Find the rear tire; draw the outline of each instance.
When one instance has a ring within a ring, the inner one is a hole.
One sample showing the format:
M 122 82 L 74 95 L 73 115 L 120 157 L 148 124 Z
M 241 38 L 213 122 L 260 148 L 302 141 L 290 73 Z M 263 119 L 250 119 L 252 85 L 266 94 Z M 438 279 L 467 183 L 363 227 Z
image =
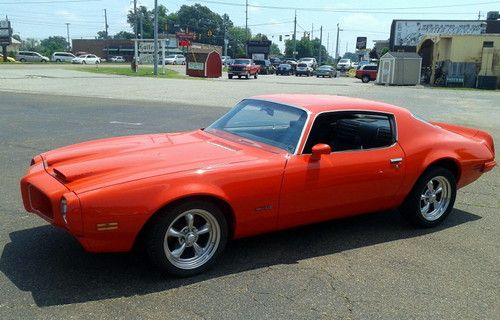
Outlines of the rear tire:
M 224 215 L 217 206 L 209 202 L 196 200 L 183 203 L 169 210 L 159 212 L 150 225 L 145 241 L 146 250 L 152 262 L 165 272 L 181 277 L 191 276 L 203 272 L 214 264 L 224 249 L 228 238 L 228 227 Z
M 362 80 L 363 83 L 368 83 L 370 81 L 370 77 L 367 75 L 363 75 Z
M 228 74 L 228 78 L 231 79 L 233 78 L 233 75 L 230 74 L 229 76 Z
M 254 79 L 257 79 L 258 78 L 258 74 L 256 72 L 254 75 Z
M 441 167 L 431 167 L 424 172 L 418 180 L 412 190 L 407 197 L 400 209 L 401 214 L 412 224 L 419 227 L 434 227 L 440 224 L 450 213 L 453 209 L 457 190 L 455 177 L 449 170 Z

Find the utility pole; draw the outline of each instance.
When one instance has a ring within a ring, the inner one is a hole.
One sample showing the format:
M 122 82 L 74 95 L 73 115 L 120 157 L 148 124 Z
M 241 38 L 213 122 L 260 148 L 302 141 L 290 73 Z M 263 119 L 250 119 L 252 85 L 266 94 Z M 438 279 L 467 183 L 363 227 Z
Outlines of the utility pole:
M 135 38 L 138 39 L 138 24 L 137 7 L 137 0 L 134 0 L 134 15 L 135 21 L 134 28 Z
M 313 40 L 314 38 L 314 23 L 312 23 L 311 31 L 310 36 L 310 40 Z
M 143 16 L 141 12 L 140 17 L 140 39 L 143 39 Z
M 109 26 L 107 22 L 107 11 L 108 10 L 104 9 L 105 26 L 105 36 L 107 40 L 108 36 L 108 30 Z
M 478 14 L 478 20 L 482 19 L 481 18 L 481 11 L 479 11 Z
M 248 0 L 246 0 L 245 11 L 245 29 L 246 35 L 246 39 L 247 41 L 249 37 L 248 26 Z
M 108 31 L 109 26 L 107 22 L 107 11 L 108 10 L 104 9 L 105 27 L 105 34 L 106 52 L 106 60 L 109 60 L 109 53 L 108 40 L 109 36 Z
M 158 74 L 158 0 L 155 0 L 154 3 L 154 47 L 153 51 L 154 51 L 153 55 L 154 67 L 154 75 L 157 76 Z
M 327 45 L 326 47 L 327 57 L 324 58 L 328 59 L 329 53 L 329 31 L 327 34 Z
M 293 57 L 295 60 L 296 56 L 296 34 L 297 18 L 297 11 L 295 10 L 294 26 L 293 41 Z
M 319 51 L 318 64 L 321 65 L 322 59 L 322 31 L 323 29 L 321 25 L 320 30 L 320 38 Z
M 338 59 L 339 57 L 339 37 L 340 31 L 344 31 L 341 29 L 340 30 L 339 23 L 337 23 L 337 32 L 336 47 L 335 58 Z
M 67 29 L 67 37 L 68 47 L 68 51 L 69 51 L 71 47 L 70 38 L 69 31 L 69 27 L 70 23 L 66 23 Z
M 228 42 L 229 42 L 227 38 L 227 27 L 225 23 L 224 25 L 224 56 L 227 56 Z

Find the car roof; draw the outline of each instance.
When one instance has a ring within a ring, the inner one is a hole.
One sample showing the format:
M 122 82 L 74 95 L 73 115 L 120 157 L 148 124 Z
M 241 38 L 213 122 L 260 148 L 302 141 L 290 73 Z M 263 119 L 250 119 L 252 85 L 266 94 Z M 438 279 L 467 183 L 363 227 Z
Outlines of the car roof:
M 261 95 L 252 97 L 249 99 L 259 99 L 264 100 L 300 107 L 309 111 L 312 113 L 319 113 L 327 111 L 356 110 L 369 111 L 377 111 L 396 114 L 409 113 L 407 109 L 384 103 L 364 99 L 341 96 L 329 95 L 301 94 L 272 94 L 268 95 Z

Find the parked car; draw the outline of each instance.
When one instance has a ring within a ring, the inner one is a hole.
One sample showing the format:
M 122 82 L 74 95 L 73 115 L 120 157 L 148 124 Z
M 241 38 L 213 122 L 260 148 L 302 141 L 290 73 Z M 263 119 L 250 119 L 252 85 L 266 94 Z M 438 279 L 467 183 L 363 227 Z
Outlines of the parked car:
M 238 78 L 245 77 L 247 80 L 252 74 L 254 78 L 257 79 L 260 68 L 260 66 L 255 64 L 252 59 L 234 59 L 233 63 L 228 67 L 228 78 L 231 79 L 236 75 Z
M 295 73 L 296 76 L 300 76 L 304 75 L 308 76 L 308 77 L 313 75 L 314 69 L 307 64 L 305 63 L 301 63 L 301 62 L 297 64 L 297 65 Z
M 16 55 L 16 60 L 22 62 L 49 62 L 50 60 L 49 58 L 40 54 L 36 52 L 30 51 L 19 51 Z
M 351 68 L 357 69 L 359 65 L 358 62 L 352 62 L 351 64 Z
M 266 74 L 266 75 L 275 73 L 274 72 L 274 68 L 271 63 L 270 60 L 254 60 L 255 64 L 260 66 L 259 74 Z
M 363 83 L 369 83 L 367 82 L 376 80 L 378 71 L 378 66 L 373 64 L 366 64 L 362 66 L 357 70 L 356 69 L 356 73 L 355 77 L 362 80 Z
M 60 63 L 61 62 L 72 62 L 72 61 L 75 57 L 76 56 L 71 53 L 67 52 L 55 52 L 52 54 L 51 61 Z
M 122 57 L 124 56 L 114 56 L 110 58 L 110 61 L 112 62 L 119 63 L 123 63 L 127 61 Z
M 317 62 L 315 58 L 308 57 L 304 57 L 300 59 L 299 59 L 298 63 L 304 63 L 308 65 L 310 67 L 314 69 L 317 68 Z
M 182 65 L 186 64 L 186 58 L 182 55 L 175 54 L 173 55 L 169 55 L 165 57 L 165 64 L 180 65 L 178 64 Z
M 16 62 L 16 60 L 14 58 L 7 56 L 7 62 Z M 0 63 L 3 62 L 4 58 L 3 60 L 3 54 L 0 53 Z
M 294 73 L 294 71 L 291 65 L 287 63 L 281 63 L 276 69 L 276 75 L 293 75 Z
M 319 95 L 274 94 L 245 99 L 209 127 L 189 132 L 166 134 L 150 134 L 102 139 L 63 147 L 34 156 L 20 184 L 23 203 L 26 210 L 69 232 L 89 252 L 123 252 L 142 246 L 154 263 L 167 272 L 179 276 L 189 276 L 202 272 L 214 264 L 230 239 L 236 239 L 328 220 L 398 208 L 403 216 L 418 227 L 437 227 L 452 213 L 458 189 L 473 182 L 496 166 L 493 137 L 485 131 L 442 123 L 431 123 L 419 119 L 406 109 L 383 103 L 355 98 Z
M 328 77 L 330 78 L 338 76 L 336 71 L 332 66 L 328 65 L 321 65 L 316 71 L 316 76 L 319 77 Z
M 274 68 L 277 69 L 278 66 L 284 62 L 279 58 L 275 57 L 269 59 Z
M 285 61 L 285 63 L 290 64 L 295 73 L 296 68 L 298 63 L 297 62 L 295 59 L 288 59 L 288 57 Z
M 93 54 L 84 54 L 86 55 L 81 55 L 77 57 L 73 58 L 71 62 L 74 64 L 99 64 L 101 61 L 101 59 L 95 55 Z
M 337 64 L 336 69 L 340 71 L 345 71 L 351 68 L 352 64 L 351 60 L 349 59 L 340 59 L 338 63 Z

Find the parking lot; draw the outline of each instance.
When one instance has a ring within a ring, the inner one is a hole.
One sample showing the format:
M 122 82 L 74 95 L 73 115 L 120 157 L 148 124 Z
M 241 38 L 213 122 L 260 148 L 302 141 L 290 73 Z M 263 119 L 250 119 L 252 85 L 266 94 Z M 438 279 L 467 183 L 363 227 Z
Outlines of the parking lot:
M 185 131 L 206 126 L 243 98 L 254 95 L 281 92 L 333 94 L 361 97 L 400 105 L 427 119 L 475 127 L 491 132 L 498 145 L 500 139 L 499 92 L 469 90 L 449 90 L 420 87 L 384 87 L 350 78 L 325 79 L 270 75 L 248 80 L 209 79 L 203 80 L 138 78 L 79 72 L 72 66 L 34 65 L 0 66 L 0 170 L 2 174 L 0 200 L 0 319 L 114 319 L 119 318 L 142 319 L 416 319 L 497 319 L 500 312 L 500 200 L 500 174 L 497 168 L 458 192 L 454 213 L 437 229 L 416 229 L 407 225 L 395 211 L 331 222 L 232 242 L 217 265 L 207 273 L 189 279 L 177 279 L 158 274 L 138 252 L 123 254 L 88 254 L 67 234 L 22 209 L 18 184 L 33 155 L 64 145 L 97 138 L 145 133 Z

